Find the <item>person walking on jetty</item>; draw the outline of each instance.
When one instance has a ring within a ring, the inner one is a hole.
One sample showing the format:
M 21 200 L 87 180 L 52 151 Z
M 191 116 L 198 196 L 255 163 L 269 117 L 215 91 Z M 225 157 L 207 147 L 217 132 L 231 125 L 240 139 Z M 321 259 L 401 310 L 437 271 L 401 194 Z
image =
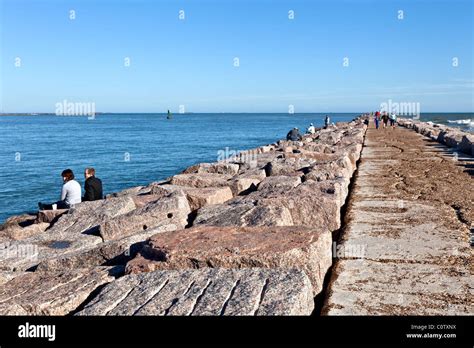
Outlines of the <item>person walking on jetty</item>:
M 292 141 L 298 141 L 302 140 L 302 136 L 299 131 L 297 127 L 294 128 L 288 132 L 286 139 Z
M 378 129 L 379 129 L 379 122 L 380 112 L 378 111 L 375 112 L 374 120 L 375 128 Z
M 307 133 L 310 134 L 314 134 L 316 130 L 313 124 L 314 123 L 310 123 L 310 125 L 307 129 Z
M 39 210 L 45 210 L 66 209 L 70 208 L 72 205 L 76 204 L 81 203 L 81 187 L 79 183 L 74 179 L 74 175 L 72 169 L 65 169 L 61 174 L 64 183 L 62 187 L 61 195 L 61 199 L 55 203 L 51 204 L 38 203 Z
M 85 201 L 90 201 L 101 200 L 103 197 L 102 183 L 100 179 L 95 176 L 95 169 L 91 167 L 85 169 L 84 176 L 86 180 L 84 186 L 85 194 L 82 200 Z
M 328 126 L 330 125 L 330 119 L 328 115 L 326 115 L 324 123 L 325 127 L 324 127 L 325 129 L 329 127 Z
M 396 120 L 397 118 L 395 113 L 391 113 L 389 117 L 390 125 L 392 128 L 393 130 L 395 127 Z
M 387 125 L 389 118 L 388 114 L 385 112 L 384 112 L 381 117 L 383 122 L 383 127 L 384 129 L 387 128 Z

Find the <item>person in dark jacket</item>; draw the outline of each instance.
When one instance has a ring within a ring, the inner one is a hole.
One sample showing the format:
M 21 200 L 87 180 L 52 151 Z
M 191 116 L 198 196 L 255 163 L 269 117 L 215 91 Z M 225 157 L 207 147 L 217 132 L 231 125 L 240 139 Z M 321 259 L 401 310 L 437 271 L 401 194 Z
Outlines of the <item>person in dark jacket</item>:
M 287 140 L 294 141 L 298 141 L 302 140 L 302 137 L 298 129 L 298 128 L 294 127 L 287 135 Z
M 99 200 L 103 198 L 102 184 L 101 180 L 95 177 L 95 168 L 86 168 L 84 174 L 86 180 L 84 185 L 85 191 L 85 196 L 83 197 L 83 201 L 92 201 Z

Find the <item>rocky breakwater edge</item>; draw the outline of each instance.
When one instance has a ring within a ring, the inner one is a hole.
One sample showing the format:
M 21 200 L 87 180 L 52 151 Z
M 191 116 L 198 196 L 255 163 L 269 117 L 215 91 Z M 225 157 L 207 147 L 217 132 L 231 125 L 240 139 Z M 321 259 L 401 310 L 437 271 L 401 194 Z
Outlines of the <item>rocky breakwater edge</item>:
M 399 125 L 412 130 L 416 131 L 416 132 L 451 148 L 455 151 L 474 156 L 474 134 L 456 128 L 430 122 L 423 122 L 413 119 L 401 118 L 397 121 Z
M 362 150 L 366 128 L 363 119 L 358 118 L 351 122 L 338 123 L 295 142 L 284 140 L 241 153 L 223 161 L 197 164 L 166 180 L 108 195 L 105 200 L 81 203 L 68 210 L 44 211 L 9 218 L 0 228 L 0 315 L 311 315 L 315 306 L 314 298 L 323 290 L 324 279 L 332 264 L 332 236 L 341 228 L 341 212 L 349 193 L 349 186 Z

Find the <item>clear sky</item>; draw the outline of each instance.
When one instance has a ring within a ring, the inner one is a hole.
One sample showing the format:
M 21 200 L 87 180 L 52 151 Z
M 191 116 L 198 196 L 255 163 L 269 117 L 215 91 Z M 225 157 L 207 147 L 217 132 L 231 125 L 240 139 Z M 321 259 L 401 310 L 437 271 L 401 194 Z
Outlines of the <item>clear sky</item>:
M 166 112 L 167 108 L 177 113 L 180 104 L 189 112 L 287 112 L 291 104 L 296 112 L 344 112 L 373 110 L 383 102 L 419 102 L 422 112 L 444 111 L 473 112 L 473 42 L 474 0 L 326 0 L 189 0 L 185 1 L 119 0 L 1 0 L 1 111 L 6 112 L 54 112 L 56 103 L 66 100 L 70 102 L 94 102 L 98 112 Z M 184 10 L 185 20 L 179 18 L 180 10 Z M 294 11 L 294 19 L 289 18 L 289 10 Z M 71 19 L 71 10 L 75 11 L 75 19 Z M 344 58 L 348 58 L 348 66 L 344 66 Z M 131 66 L 125 66 L 127 56 Z

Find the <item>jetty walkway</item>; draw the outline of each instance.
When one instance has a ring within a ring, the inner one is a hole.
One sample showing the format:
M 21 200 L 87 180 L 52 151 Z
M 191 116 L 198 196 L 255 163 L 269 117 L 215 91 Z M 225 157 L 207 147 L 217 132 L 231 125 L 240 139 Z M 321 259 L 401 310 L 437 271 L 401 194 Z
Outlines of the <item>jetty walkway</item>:
M 473 262 L 473 250 L 469 244 L 470 229 L 474 226 L 474 200 L 473 158 L 453 151 L 441 144 L 414 131 L 401 127 L 376 130 L 372 124 L 367 131 L 353 189 L 348 204 L 345 225 L 337 250 L 339 254 L 335 261 L 323 311 L 323 315 L 457 315 L 474 313 L 473 294 L 474 289 Z

